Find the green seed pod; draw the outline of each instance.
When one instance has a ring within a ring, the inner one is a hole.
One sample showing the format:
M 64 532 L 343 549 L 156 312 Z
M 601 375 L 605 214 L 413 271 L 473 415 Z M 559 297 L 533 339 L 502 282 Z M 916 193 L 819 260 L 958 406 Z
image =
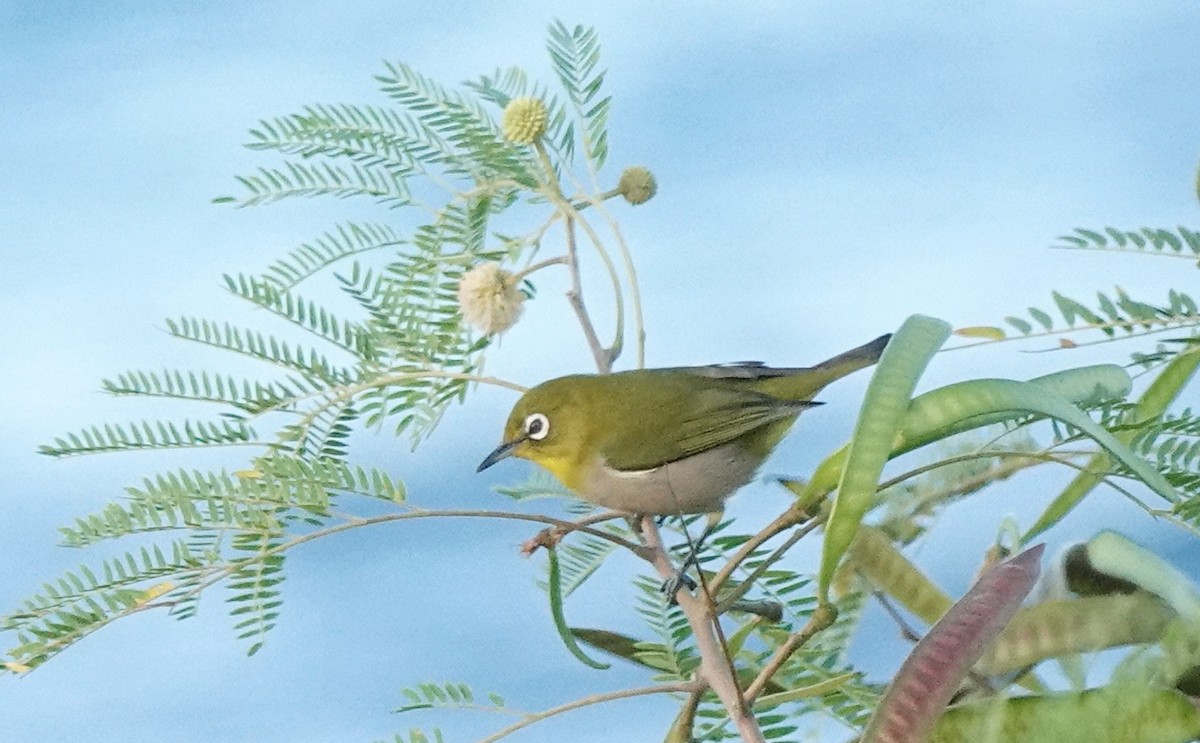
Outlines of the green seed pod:
M 1150 594 L 1138 592 L 1134 593 L 1049 601 L 1026 608 L 1018 612 L 981 659 L 975 670 L 988 675 L 999 675 L 1025 668 L 1048 658 L 1127 645 L 1158 642 L 1175 613 L 1165 603 Z
M 927 624 L 932 625 L 952 606 L 952 600 L 899 551 L 882 531 L 867 525 L 861 525 L 850 549 L 851 563 L 875 588 L 897 601 L 908 610 Z
M 1200 713 L 1185 696 L 1175 691 L 1131 684 L 1122 684 L 1081 692 L 985 701 L 952 707 L 942 716 L 928 740 L 932 743 L 959 743 L 963 741 L 1020 741 L 1024 743 L 1062 743 L 1066 741 L 1086 741 L 1093 743 L 1185 743 L 1200 735 Z

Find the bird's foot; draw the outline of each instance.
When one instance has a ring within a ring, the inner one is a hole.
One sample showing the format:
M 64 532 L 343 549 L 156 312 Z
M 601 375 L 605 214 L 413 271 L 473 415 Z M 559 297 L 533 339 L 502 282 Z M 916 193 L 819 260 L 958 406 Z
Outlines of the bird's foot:
M 675 597 L 678 592 L 684 588 L 690 591 L 696 589 L 697 583 L 685 573 L 682 567 L 662 583 L 661 590 L 669 599 L 673 605 L 675 602 Z

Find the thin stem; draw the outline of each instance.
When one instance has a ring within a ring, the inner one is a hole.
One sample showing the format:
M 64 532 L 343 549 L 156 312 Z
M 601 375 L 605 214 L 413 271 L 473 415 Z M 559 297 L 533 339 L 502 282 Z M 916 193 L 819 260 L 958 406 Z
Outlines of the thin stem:
M 566 531 L 581 531 L 625 548 L 644 559 L 651 559 L 648 550 L 643 546 L 586 524 L 535 514 L 525 514 L 503 511 L 468 509 L 427 510 L 414 508 L 400 513 L 383 514 L 369 517 L 351 517 L 348 521 L 298 536 L 257 553 L 254 557 L 231 563 L 226 561 L 192 568 L 182 569 L 174 575 L 189 574 L 196 576 L 197 582 L 183 594 L 160 600 L 152 600 L 132 606 L 110 615 L 100 622 L 80 628 L 71 634 L 47 643 L 44 654 L 48 655 L 87 636 L 121 618 L 154 609 L 171 608 L 188 600 L 250 564 L 291 549 L 301 544 L 351 529 L 383 523 L 421 518 L 490 518 L 547 524 Z M 166 574 L 159 583 L 171 582 Z
M 571 270 L 572 286 L 567 298 L 579 319 L 598 369 L 602 373 L 610 373 L 613 363 L 620 353 L 624 336 L 624 300 L 616 268 L 598 236 L 564 193 L 543 141 L 539 140 L 533 144 L 547 177 L 548 196 L 565 219 L 568 263 Z M 584 306 L 580 279 L 574 227 L 577 222 L 583 227 L 600 256 L 613 284 L 616 320 L 616 329 L 614 343 L 607 350 L 601 345 L 590 318 Z
M 571 265 L 568 256 L 558 256 L 556 257 L 547 259 L 531 265 L 519 271 L 512 277 L 514 281 L 520 281 L 530 274 L 547 267 L 554 265 Z
M 624 299 L 616 267 L 598 234 L 587 220 L 567 202 L 563 201 L 559 207 L 571 210 L 571 215 L 584 231 L 600 257 L 612 284 L 614 295 L 615 322 L 616 326 L 613 344 L 608 351 L 610 368 L 613 361 L 619 356 L 623 346 L 624 332 Z
M 719 592 L 722 585 L 751 553 L 768 540 L 791 527 L 804 521 L 809 517 L 793 507 L 788 509 L 760 531 L 744 543 L 739 549 L 712 579 L 710 584 L 714 592 Z
M 493 743 L 531 725 L 554 716 L 592 705 L 623 699 L 659 694 L 683 693 L 694 692 L 695 683 L 679 682 L 675 683 L 620 690 L 587 696 L 537 713 L 531 713 L 509 726 L 483 739 L 478 743 Z
M 578 262 L 573 215 L 568 214 L 565 218 L 565 222 L 568 264 L 571 276 L 571 287 L 567 294 L 567 298 L 579 321 L 598 371 L 603 374 L 611 371 L 612 361 L 611 355 L 601 344 L 584 303 Z
M 639 556 L 649 559 L 645 548 L 618 536 L 580 523 L 537 514 L 526 514 L 503 511 L 472 509 L 452 509 L 430 510 L 414 508 L 400 513 L 381 514 L 369 517 L 353 517 L 348 521 L 301 535 L 259 553 L 255 560 L 284 552 L 301 544 L 352 529 L 389 522 L 423 518 L 490 518 L 547 524 L 566 531 L 580 531 L 624 547 Z M 152 608 L 169 607 L 196 594 L 244 566 L 249 561 L 243 560 L 235 564 L 213 565 L 201 570 L 216 574 L 200 583 L 181 598 L 144 604 L 109 619 Z
M 1129 325 L 1140 325 L 1142 321 L 1121 321 L 1081 324 L 1071 328 L 1055 329 L 995 339 L 987 339 L 944 348 L 940 352 L 954 351 L 984 345 L 1037 338 L 1058 336 L 1095 330 L 1125 329 Z M 1153 322 L 1164 326 L 1150 329 L 1139 329 L 1126 335 L 1106 337 L 1102 339 L 1073 344 L 1069 348 L 1076 348 L 1122 341 L 1193 326 L 1200 324 L 1195 317 L 1170 317 Z M 1043 353 L 1067 349 L 1066 345 L 1047 349 L 1036 349 L 1028 352 L 1035 353 Z
M 630 251 L 617 222 L 604 206 L 602 202 L 595 202 L 595 207 L 608 224 L 617 242 L 626 272 L 627 280 L 630 290 L 630 296 L 633 314 L 637 368 L 645 368 L 645 344 L 646 336 L 642 311 L 639 283 Z
M 725 613 L 734 604 L 746 594 L 758 578 L 803 538 L 824 523 L 824 517 L 819 517 L 797 529 L 783 544 L 777 548 L 743 580 L 731 591 L 723 597 L 717 608 L 717 615 Z
M 897 626 L 902 639 L 914 644 L 920 641 L 921 635 L 911 628 L 909 624 L 892 603 L 890 598 L 885 594 L 875 589 L 872 593 L 874 597 Z
M 540 523 L 550 525 L 566 531 L 579 531 L 600 538 L 627 549 L 639 556 L 649 559 L 644 547 L 611 533 L 572 521 L 536 514 L 528 514 L 503 511 L 475 509 L 445 509 L 431 510 L 413 508 L 404 512 L 365 517 L 350 523 L 339 524 L 298 536 L 264 554 L 268 555 L 281 552 L 303 543 L 349 529 L 376 524 L 420 518 L 485 518 Z
M 879 484 L 878 489 L 881 491 L 895 486 L 907 480 L 937 469 L 954 464 L 981 459 L 998 458 L 1013 458 L 1034 460 L 1038 463 L 1052 462 L 1071 465 L 1063 456 L 1084 456 L 1083 452 L 1064 455 L 1047 452 L 1043 452 L 1012 450 L 983 450 L 954 456 L 916 467 Z M 1009 475 L 1013 473 L 1006 470 L 1002 474 Z M 991 473 L 984 473 L 983 477 Z

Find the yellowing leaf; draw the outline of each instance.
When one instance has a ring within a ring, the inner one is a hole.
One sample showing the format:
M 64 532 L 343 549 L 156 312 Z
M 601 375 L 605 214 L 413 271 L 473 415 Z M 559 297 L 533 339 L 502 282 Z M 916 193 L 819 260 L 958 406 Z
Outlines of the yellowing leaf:
M 15 673 L 26 673 L 32 670 L 31 666 L 15 661 L 10 661 L 3 664 L 5 668 Z
M 251 469 L 247 470 L 239 470 L 232 473 L 235 477 L 242 479 L 254 480 L 263 478 L 264 474 L 261 470 L 255 469 Z
M 979 338 L 991 340 L 1003 340 L 1007 337 L 1004 330 L 998 327 L 992 326 L 969 326 L 954 330 L 953 334 L 957 336 L 971 338 Z
M 142 606 L 160 596 L 176 588 L 173 583 L 168 581 L 152 586 L 147 589 L 139 596 L 135 602 L 135 606 Z

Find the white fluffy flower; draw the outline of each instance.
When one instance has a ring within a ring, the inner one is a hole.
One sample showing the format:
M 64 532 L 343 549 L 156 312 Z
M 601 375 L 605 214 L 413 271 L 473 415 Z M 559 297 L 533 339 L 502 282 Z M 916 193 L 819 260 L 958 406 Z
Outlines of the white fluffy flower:
M 466 272 L 459 283 L 457 296 L 461 313 L 466 322 L 487 334 L 496 334 L 506 331 L 518 321 L 522 312 L 525 296 L 517 288 L 518 280 L 510 273 L 502 269 L 499 264 L 490 262 L 477 265 Z

